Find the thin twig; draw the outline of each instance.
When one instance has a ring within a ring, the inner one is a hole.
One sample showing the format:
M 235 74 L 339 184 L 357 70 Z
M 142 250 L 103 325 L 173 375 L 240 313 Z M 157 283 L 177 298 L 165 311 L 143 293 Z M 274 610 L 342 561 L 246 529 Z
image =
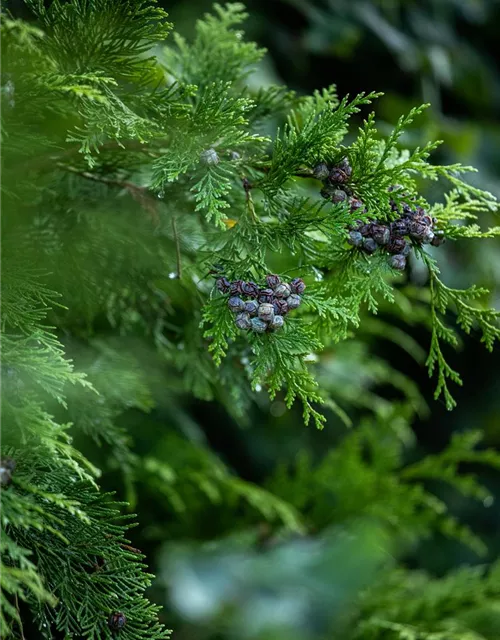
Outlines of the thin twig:
M 182 276 L 181 257 L 180 245 L 175 216 L 172 216 L 172 227 L 176 248 L 177 275 L 178 279 L 181 279 Z
M 21 640 L 26 640 L 24 633 L 22 621 L 19 608 L 19 605 L 18 596 L 16 592 L 15 597 L 15 606 L 19 616 L 18 625 L 19 623 L 19 628 L 21 635 Z
M 247 192 L 247 205 L 253 222 L 257 224 L 257 218 L 253 201 L 250 192 Z
M 133 198 L 148 211 L 156 224 L 159 225 L 159 220 L 157 208 L 157 202 L 152 198 L 148 192 L 148 188 L 143 186 L 138 185 L 129 181 L 109 178 L 95 174 L 61 163 L 57 163 L 58 167 L 64 170 L 75 174 L 85 179 L 115 187 L 126 189 Z
M 121 544 L 121 547 L 126 550 L 130 551 L 134 553 L 142 555 L 142 554 L 141 550 L 127 544 Z
M 247 178 L 243 176 L 242 181 L 243 187 L 245 191 L 246 197 L 247 206 L 251 216 L 253 222 L 257 224 L 257 218 L 256 214 L 255 209 L 251 195 L 252 184 L 248 180 Z
M 127 181 L 109 178 L 91 173 L 62 163 L 57 163 L 57 166 L 62 169 L 80 176 L 86 179 L 105 184 L 113 186 L 116 186 L 130 190 L 141 191 L 146 191 L 147 187 L 143 187 Z

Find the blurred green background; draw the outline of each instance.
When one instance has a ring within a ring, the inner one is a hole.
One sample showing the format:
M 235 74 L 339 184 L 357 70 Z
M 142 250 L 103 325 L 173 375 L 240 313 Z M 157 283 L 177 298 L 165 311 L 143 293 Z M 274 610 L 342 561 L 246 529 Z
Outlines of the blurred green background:
M 388 128 L 412 106 L 426 101 L 433 104 L 401 143 L 413 146 L 435 138 L 445 141 L 435 157 L 436 162 L 473 164 L 479 171 L 474 181 L 500 198 L 500 85 L 498 33 L 500 2 L 495 0 L 392 0 L 366 2 L 359 0 L 251 0 L 245 3 L 250 14 L 246 35 L 268 49 L 266 63 L 252 78 L 253 84 L 282 83 L 302 94 L 335 83 L 340 95 L 376 90 L 386 93 L 376 106 L 378 120 Z M 160 576 L 151 595 L 166 605 L 166 620 L 178 638 L 286 638 L 331 637 L 333 619 L 339 634 L 347 604 L 365 583 L 370 583 L 382 559 L 392 556 L 391 545 L 373 523 L 362 522 L 342 531 L 326 525 L 318 539 L 288 540 L 284 546 L 268 544 L 271 533 L 264 524 L 248 533 L 248 515 L 240 504 L 228 510 L 197 494 L 185 496 L 186 504 L 198 503 L 197 510 L 170 509 L 145 469 L 144 477 L 137 480 L 135 507 L 141 525 L 133 534 L 133 543 L 146 552 L 152 570 Z M 147 416 L 133 409 L 119 419 L 132 432 L 138 454 L 169 460 L 169 451 L 182 452 L 183 437 L 207 445 L 244 480 L 265 484 L 278 461 L 292 461 L 303 450 L 318 460 L 347 433 L 342 422 L 332 420 L 322 433 L 303 426 L 299 410 L 285 411 L 281 402 L 269 403 L 263 393 L 244 426 L 235 422 L 217 402 L 196 401 L 173 390 L 182 399 L 172 406 L 167 398 Z M 426 369 L 388 341 L 370 335 L 370 353 L 389 362 L 418 384 L 431 410 L 413 424 L 416 443 L 413 456 L 440 451 L 453 433 L 473 428 L 484 430 L 488 445 L 500 447 L 500 408 L 499 349 L 491 356 L 478 345 L 477 336 L 465 337 L 460 353 L 450 355 L 451 364 L 464 375 L 464 387 L 454 390 L 459 408 L 450 414 L 441 402 L 433 402 L 434 381 L 428 379 Z M 462 287 L 475 282 L 492 288 L 492 304 L 500 306 L 500 265 L 498 240 L 447 244 L 438 259 L 445 283 Z M 464 562 L 477 563 L 480 559 L 465 547 L 437 535 L 400 555 L 405 567 L 426 569 L 438 577 Z M 500 504 L 478 505 L 438 486 L 437 493 L 452 505 L 452 511 L 470 525 L 490 545 L 489 561 L 500 553 Z M 211 2 L 199 0 L 172 2 L 161 0 L 177 30 L 190 37 L 196 19 L 211 8 Z M 493 495 L 500 496 L 500 474 L 470 467 L 479 473 Z M 107 469 L 101 485 L 114 489 L 123 482 L 120 469 Z M 391 400 L 393 391 L 382 374 L 375 382 L 378 394 Z M 424 328 L 408 328 L 422 348 L 428 348 L 428 333 Z M 81 448 L 97 463 L 100 455 L 82 437 Z M 363 368 L 367 354 L 352 354 L 353 367 Z M 9 3 L 15 15 L 27 15 L 20 0 Z M 415 269 L 411 275 L 417 285 L 423 275 Z M 265 555 L 253 550 L 257 544 L 267 548 Z M 123 486 L 122 497 L 130 497 L 130 487 Z

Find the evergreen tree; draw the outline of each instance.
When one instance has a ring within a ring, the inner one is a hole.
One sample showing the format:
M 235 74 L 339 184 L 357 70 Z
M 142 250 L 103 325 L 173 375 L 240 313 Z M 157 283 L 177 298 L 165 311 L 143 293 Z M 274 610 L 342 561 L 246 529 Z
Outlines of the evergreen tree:
M 397 549 L 439 532 L 485 553 L 485 543 L 454 516 L 432 490 L 431 481 L 444 481 L 463 494 L 488 502 L 490 494 L 462 464 L 500 466 L 500 455 L 480 445 L 480 433 L 460 433 L 441 454 L 414 459 L 411 421 L 427 409 L 414 382 L 371 353 L 367 336 L 388 338 L 426 364 L 448 409 L 454 408 L 452 385 L 461 377 L 449 364 L 447 347 L 459 345 L 460 331 L 476 334 L 490 351 L 499 335 L 498 313 L 488 306 L 488 292 L 478 287 L 453 289 L 440 279 L 439 254 L 443 242 L 473 242 L 500 234 L 500 227 L 482 228 L 481 215 L 498 209 L 494 197 L 463 179 L 472 167 L 434 165 L 428 161 L 438 141 L 407 151 L 398 142 L 426 105 L 414 109 L 383 137 L 369 109 L 380 93 L 338 98 L 334 86 L 305 97 L 275 86 L 254 89 L 249 77 L 265 52 L 246 40 L 239 28 L 246 16 L 240 4 L 218 5 L 198 23 L 192 41 L 173 33 L 164 11 L 151 0 L 25 0 L 35 19 L 27 23 L 4 11 L 2 18 L 2 290 L 1 637 L 158 639 L 168 637 L 156 605 L 143 593 L 153 580 L 127 533 L 143 486 L 173 519 L 167 535 L 177 539 L 193 537 L 207 513 L 216 514 L 213 536 L 219 539 L 266 520 L 277 533 L 328 537 L 331 526 L 368 520 Z M 500 623 L 485 626 L 483 613 L 499 596 L 498 568 L 465 570 L 439 580 L 389 564 L 381 554 L 382 574 L 355 585 L 350 606 L 335 631 L 338 638 L 488 639 Z M 292 467 L 278 467 L 261 483 L 244 480 L 196 435 L 185 399 L 216 401 L 238 425 L 246 425 L 265 388 L 270 400 L 281 399 L 290 411 L 297 402 L 305 419 L 320 429 L 337 418 L 354 429 L 316 461 L 301 457 Z M 430 332 L 427 354 L 399 325 L 420 323 Z M 110 471 L 122 501 L 98 485 L 101 470 Z M 418 262 L 426 268 L 427 285 L 415 287 L 409 275 Z M 388 400 L 375 388 L 380 382 L 392 385 L 396 400 Z M 351 372 L 347 378 L 334 370 L 332 355 Z M 365 119 L 356 134 L 351 122 L 361 112 Z M 148 446 L 134 447 L 141 432 L 148 435 Z M 348 555 L 363 554 L 358 547 L 347 546 Z

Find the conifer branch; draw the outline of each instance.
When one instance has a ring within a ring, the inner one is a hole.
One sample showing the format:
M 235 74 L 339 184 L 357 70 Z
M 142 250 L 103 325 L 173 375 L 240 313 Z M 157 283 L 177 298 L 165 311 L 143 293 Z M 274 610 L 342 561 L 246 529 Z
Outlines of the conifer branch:
M 150 215 L 155 224 L 159 225 L 158 206 L 155 200 L 151 195 L 149 189 L 126 180 L 111 178 L 79 169 L 70 165 L 66 165 L 62 163 L 57 163 L 57 166 L 63 170 L 74 174 L 84 179 L 99 183 L 104 184 L 110 187 L 115 187 L 126 190 Z
M 83 178 L 104 184 L 121 188 L 135 192 L 142 192 L 146 193 L 149 189 L 127 181 L 114 178 L 110 178 L 89 172 L 89 171 L 79 169 L 75 167 L 61 163 L 57 163 L 57 166 L 63 170 L 77 175 Z

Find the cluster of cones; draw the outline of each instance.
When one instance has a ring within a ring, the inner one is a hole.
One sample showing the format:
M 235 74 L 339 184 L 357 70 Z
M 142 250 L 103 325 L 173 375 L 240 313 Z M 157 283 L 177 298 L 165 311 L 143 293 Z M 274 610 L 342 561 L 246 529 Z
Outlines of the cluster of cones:
M 12 478 L 12 474 L 14 473 L 16 466 L 16 462 L 12 458 L 8 457 L 2 457 L 0 460 L 0 486 L 7 486 L 11 484 Z
M 434 246 L 439 246 L 445 241 L 443 233 L 434 228 L 436 221 L 420 206 L 403 202 L 397 202 L 391 198 L 390 203 L 391 211 L 400 215 L 397 219 L 390 222 L 380 222 L 376 221 L 365 223 L 359 220 L 349 227 L 349 235 L 348 242 L 368 254 L 372 254 L 379 250 L 383 250 L 389 254 L 389 264 L 395 269 L 403 271 L 406 267 L 407 259 L 413 248 L 418 245 L 430 244 Z M 349 184 L 352 173 L 352 169 L 346 157 L 341 162 L 334 166 L 330 166 L 324 162 L 318 164 L 313 170 L 313 176 L 323 182 L 322 196 L 328 199 L 335 204 L 347 202 L 352 213 L 364 208 L 363 202 L 354 196 Z M 395 185 L 388 189 L 392 192 L 401 189 L 400 185 Z
M 387 223 L 371 222 L 365 223 L 358 221 L 350 227 L 348 242 L 352 245 L 361 249 L 368 254 L 374 254 L 379 248 L 390 254 L 389 263 L 394 269 L 401 270 L 405 269 L 408 256 L 416 245 L 430 244 L 434 246 L 440 246 L 445 241 L 443 232 L 434 229 L 436 220 L 427 214 L 421 206 L 413 206 L 405 202 L 397 203 L 391 199 L 390 204 L 392 212 L 400 214 L 397 219 Z M 390 188 L 391 192 L 398 189 L 397 185 Z
M 363 204 L 358 198 L 354 197 L 353 193 L 348 184 L 352 174 L 352 169 L 347 158 L 344 158 L 338 165 L 332 166 L 324 162 L 319 163 L 313 170 L 313 176 L 317 179 L 323 181 L 323 188 L 320 193 L 324 198 L 329 200 L 335 204 L 346 202 L 348 203 L 351 211 L 354 212 L 361 208 Z
M 220 293 L 229 294 L 228 306 L 235 316 L 235 325 L 242 330 L 251 330 L 257 333 L 263 333 L 277 330 L 284 326 L 285 316 L 292 310 L 301 305 L 301 295 L 305 289 L 305 284 L 301 278 L 295 278 L 290 283 L 282 282 L 278 275 L 270 274 L 266 276 L 266 287 L 260 287 L 254 282 L 249 282 L 238 280 L 231 282 L 225 277 L 218 278 L 216 285 Z

